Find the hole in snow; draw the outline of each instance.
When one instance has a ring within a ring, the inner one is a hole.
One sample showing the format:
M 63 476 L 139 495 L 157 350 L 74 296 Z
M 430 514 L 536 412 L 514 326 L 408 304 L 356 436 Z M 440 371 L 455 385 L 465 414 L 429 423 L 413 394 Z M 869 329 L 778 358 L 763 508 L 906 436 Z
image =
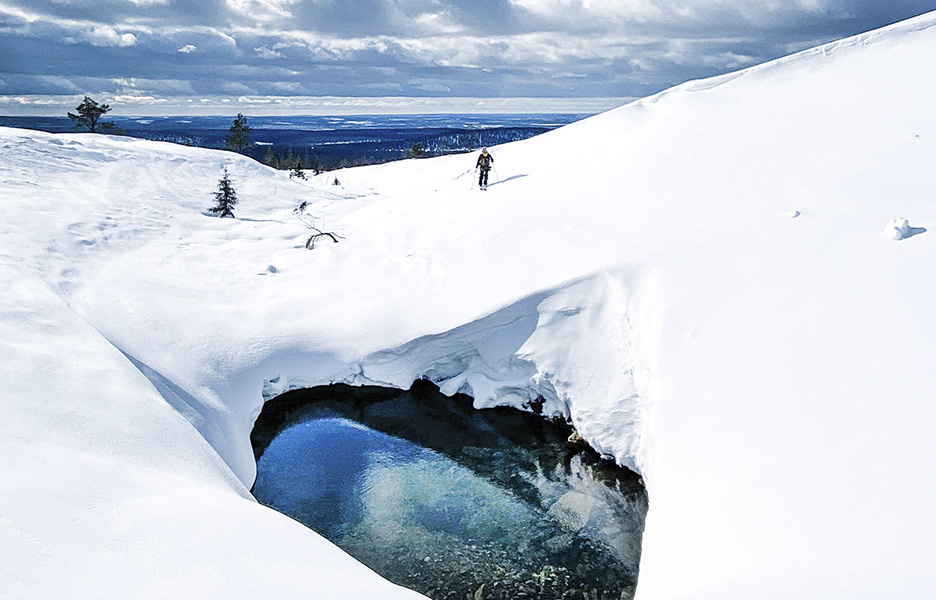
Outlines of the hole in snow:
M 445 397 L 429 382 L 418 382 L 408 391 L 338 385 L 290 392 L 266 402 L 251 435 L 259 473 L 252 491 L 259 501 L 306 524 L 391 581 L 419 591 L 436 600 L 473 598 L 494 599 L 618 599 L 633 597 L 647 498 L 636 474 L 601 459 L 586 446 L 568 443 L 570 427 L 510 408 L 474 410 L 468 396 Z

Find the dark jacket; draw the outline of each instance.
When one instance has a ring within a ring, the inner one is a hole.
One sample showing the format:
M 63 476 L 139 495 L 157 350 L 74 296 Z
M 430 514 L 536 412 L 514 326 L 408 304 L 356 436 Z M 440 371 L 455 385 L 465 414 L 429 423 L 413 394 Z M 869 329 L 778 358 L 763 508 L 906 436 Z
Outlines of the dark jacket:
M 483 170 L 490 170 L 493 162 L 493 156 L 488 153 L 482 152 L 477 161 L 476 166 L 481 168 Z

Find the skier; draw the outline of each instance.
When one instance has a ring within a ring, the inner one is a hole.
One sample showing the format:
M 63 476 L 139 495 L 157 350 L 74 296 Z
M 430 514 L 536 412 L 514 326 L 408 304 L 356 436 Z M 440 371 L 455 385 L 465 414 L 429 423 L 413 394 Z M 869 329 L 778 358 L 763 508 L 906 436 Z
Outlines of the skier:
M 480 168 L 479 179 L 479 185 L 480 189 L 485 190 L 488 184 L 488 176 L 491 169 L 492 168 L 493 158 L 488 152 L 487 148 L 483 148 L 481 153 L 476 163 L 476 168 Z

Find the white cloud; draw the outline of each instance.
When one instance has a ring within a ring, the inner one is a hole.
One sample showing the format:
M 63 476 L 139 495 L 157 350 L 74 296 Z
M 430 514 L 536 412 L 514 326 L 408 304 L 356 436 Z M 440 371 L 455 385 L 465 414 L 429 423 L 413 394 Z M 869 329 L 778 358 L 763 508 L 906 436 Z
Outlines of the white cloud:
M 602 0 L 595 2 L 584 0 L 512 0 L 514 4 L 536 15 L 558 22 L 576 23 L 585 21 L 600 25 L 605 25 L 623 22 L 635 22 L 644 23 L 663 20 L 675 11 L 685 11 L 691 9 L 692 0 L 684 0 L 678 2 L 655 0 Z M 702 0 L 703 4 L 711 5 L 715 4 L 724 5 L 724 2 L 713 2 L 709 0 Z
M 289 0 L 226 0 L 227 6 L 235 12 L 249 17 L 253 20 L 268 22 L 287 20 L 293 16 L 290 6 L 293 3 Z
M 189 54 L 193 53 L 197 51 L 197 46 L 192 44 L 188 44 L 179 48 L 178 53 Z
M 10 106 L 14 105 L 23 106 L 56 107 L 57 110 L 60 107 L 71 109 L 73 105 L 79 103 L 80 99 L 73 96 L 52 96 L 24 95 L 22 96 L 0 96 L 0 106 Z
M 419 25 L 431 35 L 439 35 L 443 34 L 448 35 L 460 33 L 464 31 L 464 27 L 460 24 L 454 21 L 450 13 L 441 11 L 437 12 L 428 12 L 417 15 L 414 19 L 415 23 Z
M 237 41 L 235 37 L 229 33 L 217 30 L 211 30 L 223 43 L 232 47 L 236 47 Z
M 194 94 L 195 91 L 190 81 L 178 79 L 161 79 L 139 78 L 116 78 L 111 80 L 116 89 L 114 93 L 139 96 L 149 94 L 162 96 L 171 95 L 175 96 L 179 95 Z
M 283 57 L 282 53 L 264 46 L 252 48 L 259 58 L 266 59 L 275 59 Z
M 149 105 L 166 103 L 169 101 L 165 98 L 161 98 L 147 95 L 115 95 L 113 101 L 114 105 L 115 104 Z
M 129 33 L 125 33 L 121 34 L 112 28 L 103 26 L 98 26 L 93 28 L 86 39 L 94 46 L 107 47 L 127 47 L 135 45 L 137 41 L 136 35 Z
M 56 25 L 71 29 L 71 35 L 63 36 L 63 41 L 73 44 L 88 43 L 96 47 L 128 47 L 136 45 L 137 37 L 132 33 L 121 33 L 109 26 L 101 25 L 90 26 L 71 22 L 63 22 Z

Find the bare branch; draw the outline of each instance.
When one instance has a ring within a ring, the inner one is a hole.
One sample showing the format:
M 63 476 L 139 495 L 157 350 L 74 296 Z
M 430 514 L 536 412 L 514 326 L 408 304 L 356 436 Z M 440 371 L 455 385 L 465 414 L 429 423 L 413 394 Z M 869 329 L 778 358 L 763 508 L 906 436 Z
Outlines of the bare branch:
M 334 243 L 338 243 L 340 239 L 344 239 L 343 237 L 333 232 L 322 231 L 316 224 L 314 217 L 306 212 L 308 204 L 305 200 L 293 211 L 294 216 L 298 219 L 309 229 L 316 232 L 307 239 L 305 246 L 308 249 L 314 249 L 316 241 L 322 237 L 329 237 Z

